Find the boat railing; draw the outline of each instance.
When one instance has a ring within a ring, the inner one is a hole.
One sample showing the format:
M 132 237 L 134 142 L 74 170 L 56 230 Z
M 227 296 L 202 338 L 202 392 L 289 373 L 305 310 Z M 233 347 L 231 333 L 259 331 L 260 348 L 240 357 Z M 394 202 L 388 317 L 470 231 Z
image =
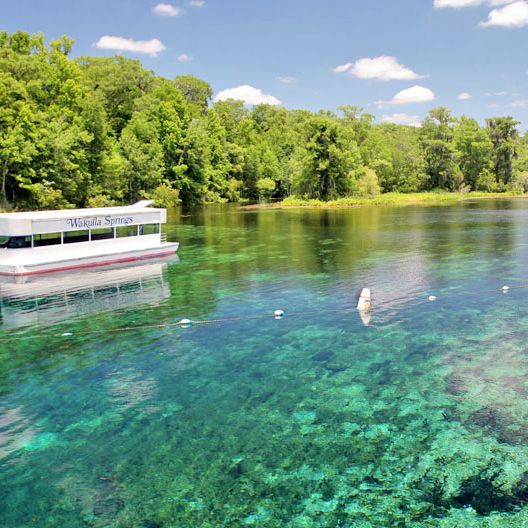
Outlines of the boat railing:
M 165 233 L 160 233 L 160 242 L 163 244 L 167 242 L 167 234 Z

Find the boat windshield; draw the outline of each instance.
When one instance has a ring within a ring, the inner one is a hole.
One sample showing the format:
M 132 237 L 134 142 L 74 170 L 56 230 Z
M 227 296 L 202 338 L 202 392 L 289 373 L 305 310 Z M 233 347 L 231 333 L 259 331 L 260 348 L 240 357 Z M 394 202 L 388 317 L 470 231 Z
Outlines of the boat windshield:
M 6 236 L 0 235 L 0 247 L 3 248 L 7 247 L 7 243 L 8 243 L 10 237 Z

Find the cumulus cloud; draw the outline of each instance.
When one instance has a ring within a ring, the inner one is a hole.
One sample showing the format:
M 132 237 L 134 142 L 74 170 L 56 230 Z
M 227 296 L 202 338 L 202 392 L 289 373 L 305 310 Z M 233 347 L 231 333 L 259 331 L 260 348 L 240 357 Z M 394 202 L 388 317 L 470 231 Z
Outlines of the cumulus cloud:
M 517 100 L 515 101 L 511 102 L 509 106 L 515 108 L 528 108 L 528 100 Z
M 460 100 L 467 100 L 472 98 L 472 95 L 466 92 L 462 92 L 456 97 Z
M 287 84 L 286 85 L 295 83 L 297 81 L 296 77 L 290 76 L 277 76 L 276 79 L 277 80 L 283 84 Z
M 119 51 L 126 51 L 146 54 L 155 57 L 166 49 L 166 46 L 158 39 L 153 39 L 146 41 L 113 36 L 103 36 L 96 42 L 95 46 L 100 49 L 105 49 Z
M 165 3 L 160 3 L 153 7 L 152 12 L 159 16 L 170 17 L 175 17 L 179 16 L 183 13 L 182 9 L 178 7 L 171 4 Z
M 332 70 L 336 73 L 343 73 L 351 69 L 354 65 L 354 63 L 345 63 L 345 64 L 337 66 Z
M 178 62 L 187 62 L 192 60 L 192 57 L 186 53 L 181 53 L 177 58 Z
M 399 63 L 396 57 L 386 55 L 373 58 L 362 58 L 353 63 L 348 63 L 340 65 L 334 68 L 334 73 L 343 73 L 347 72 L 351 75 L 361 79 L 399 80 L 411 80 L 425 77 L 416 73 L 407 67 Z
M 191 0 L 189 4 L 193 7 L 200 8 L 204 6 L 205 4 L 205 0 Z
M 482 5 L 499 6 L 511 3 L 516 0 L 434 0 L 433 4 L 435 8 L 453 8 L 457 9 L 467 7 L 477 6 Z
M 381 121 L 385 123 L 391 123 L 416 127 L 421 127 L 421 122 L 418 116 L 414 115 L 410 115 L 405 113 L 393 113 L 395 114 L 386 115 L 382 116 Z
M 268 94 L 264 94 L 260 89 L 247 85 L 242 85 L 237 87 L 228 89 L 221 91 L 215 96 L 214 100 L 219 101 L 229 99 L 242 100 L 245 104 L 254 105 L 261 104 L 278 105 L 282 104 L 280 100 L 273 96 Z
M 519 0 L 502 7 L 503 8 L 493 9 L 488 15 L 488 20 L 481 22 L 479 26 L 484 27 L 498 26 L 503 27 L 522 27 L 528 25 L 528 1 L 524 0 Z
M 433 91 L 427 88 L 417 85 L 400 91 L 389 101 L 378 101 L 376 104 L 380 107 L 387 105 L 399 105 L 423 103 L 433 101 L 436 97 Z

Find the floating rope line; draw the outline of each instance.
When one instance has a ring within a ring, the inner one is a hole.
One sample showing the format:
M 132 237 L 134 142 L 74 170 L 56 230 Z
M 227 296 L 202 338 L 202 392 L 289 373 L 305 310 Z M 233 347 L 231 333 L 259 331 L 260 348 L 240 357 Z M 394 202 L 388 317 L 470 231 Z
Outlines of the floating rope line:
M 175 327 L 188 328 L 194 325 L 202 325 L 217 324 L 236 321 L 246 321 L 264 319 L 269 319 L 270 313 L 264 314 L 199 320 L 197 319 L 182 319 L 176 322 L 169 322 L 141 325 L 128 326 L 109 329 L 87 330 L 83 330 L 75 332 L 47 333 L 31 335 L 18 335 L 0 338 L 0 343 L 11 342 L 22 340 L 30 340 L 50 338 L 63 338 L 93 335 L 97 335 L 153 329 L 173 328 Z M 528 289 L 528 283 L 523 285 L 511 286 L 505 285 L 499 288 L 497 287 L 482 291 L 493 292 L 506 293 L 510 291 L 524 289 Z M 313 311 L 293 312 L 288 313 L 288 317 L 303 315 L 321 314 L 321 310 L 311 310 Z M 345 313 L 349 311 L 355 312 L 359 310 L 356 305 L 340 306 L 341 313 Z M 280 320 L 286 315 L 283 310 L 277 309 L 271 314 L 276 320 Z M 423 300 L 433 301 L 437 301 L 439 297 L 432 295 L 427 296 L 424 293 Z M 416 300 L 422 299 L 422 296 L 413 298 Z
M 48 333 L 33 335 L 18 335 L 4 338 L 0 338 L 0 342 L 10 342 L 14 341 L 64 337 L 74 337 L 90 335 L 113 333 L 121 332 L 136 331 L 148 329 L 159 329 L 175 327 L 186 328 L 193 325 L 202 325 L 222 323 L 225 322 L 254 320 L 258 319 L 269 318 L 269 315 L 256 315 L 252 316 L 248 316 L 230 317 L 217 319 L 201 320 L 197 320 L 183 319 L 177 322 L 172 322 L 152 324 L 129 326 L 110 329 L 86 330 L 74 332 Z M 283 317 L 274 315 L 275 319 L 279 319 Z
M 287 314 L 282 310 L 276 310 L 270 315 L 269 313 L 265 314 L 242 316 L 220 318 L 216 319 L 182 319 L 176 322 L 171 322 L 152 324 L 128 326 L 110 329 L 86 330 L 71 332 L 47 333 L 32 335 L 17 335 L 9 337 L 0 338 L 0 343 L 5 342 L 11 342 L 21 340 L 29 340 L 51 338 L 59 338 L 106 334 L 113 333 L 135 331 L 150 329 L 158 329 L 179 327 L 182 328 L 188 328 L 195 325 L 202 325 L 217 324 L 236 321 L 244 321 L 268 319 L 272 317 L 277 320 L 282 319 Z M 303 315 L 309 315 L 320 314 L 321 310 L 311 310 L 313 311 L 293 312 L 289 312 L 289 317 Z M 341 312 L 356 311 L 355 306 L 347 306 L 341 307 Z

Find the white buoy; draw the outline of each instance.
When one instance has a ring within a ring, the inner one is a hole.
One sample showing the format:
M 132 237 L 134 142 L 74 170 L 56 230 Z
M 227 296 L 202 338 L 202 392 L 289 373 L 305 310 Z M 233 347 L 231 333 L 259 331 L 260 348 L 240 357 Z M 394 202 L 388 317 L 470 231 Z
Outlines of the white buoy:
M 278 309 L 274 311 L 274 315 L 275 319 L 281 319 L 285 314 L 283 310 Z
M 369 326 L 371 319 L 371 312 L 369 311 L 359 310 L 359 315 L 363 325 L 367 327 Z
M 437 297 L 433 295 L 430 295 L 428 298 L 429 301 L 436 301 L 437 299 Z
M 182 319 L 179 323 L 182 328 L 186 328 L 191 326 L 192 322 L 190 319 Z
M 358 300 L 357 309 L 365 312 L 370 310 L 371 306 L 371 292 L 369 288 L 363 288 L 361 292 L 360 296 Z
M 64 332 L 66 333 L 62 333 L 61 336 L 64 337 L 70 336 L 74 335 L 70 332 Z
M 505 285 L 500 289 L 504 292 L 507 292 L 510 288 L 509 286 Z

